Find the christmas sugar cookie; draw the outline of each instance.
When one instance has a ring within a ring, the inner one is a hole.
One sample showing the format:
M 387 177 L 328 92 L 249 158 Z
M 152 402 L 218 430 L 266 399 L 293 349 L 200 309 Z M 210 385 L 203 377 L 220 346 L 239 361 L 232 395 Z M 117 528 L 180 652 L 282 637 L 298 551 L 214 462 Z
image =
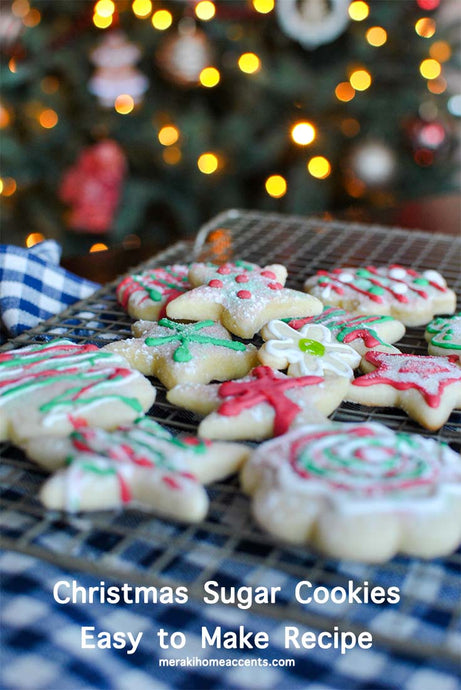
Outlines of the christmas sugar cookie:
M 176 264 L 159 268 L 153 268 L 127 276 L 117 286 L 116 293 L 118 301 L 131 317 L 138 319 L 144 319 L 154 321 L 166 315 L 165 308 L 169 302 L 188 290 L 191 286 L 188 281 L 188 265 Z
M 452 354 L 455 355 L 461 355 L 461 312 L 449 317 L 440 317 L 433 320 L 426 328 L 425 337 L 428 342 L 428 350 L 431 355 L 437 355 L 444 356 Z
M 179 385 L 168 392 L 167 399 L 172 403 L 206 416 L 199 426 L 198 433 L 200 437 L 233 440 L 261 440 L 286 433 L 289 429 L 302 424 L 325 421 L 325 416 L 331 413 L 342 401 L 348 388 L 349 380 L 345 377 L 306 376 L 294 378 L 265 366 L 258 366 L 244 378 L 219 384 L 199 385 L 187 384 Z
M 241 473 L 242 488 L 253 497 L 252 508 L 255 518 L 262 528 L 279 538 L 294 543 L 311 543 L 329 556 L 371 562 L 384 562 L 399 552 L 419 557 L 433 558 L 445 555 L 455 550 L 461 541 L 461 457 L 445 444 L 438 444 L 435 440 L 393 431 L 378 423 L 332 423 L 325 425 L 310 425 L 291 431 L 283 437 L 262 444 L 252 454 Z
M 461 408 L 461 362 L 458 356 L 452 355 L 445 357 L 369 352 L 362 361 L 362 367 L 370 372 L 351 381 L 346 400 L 372 406 L 395 406 L 401 408 L 421 425 L 431 430 L 439 429 L 448 419 L 453 409 Z
M 111 429 L 122 423 L 128 423 L 150 408 L 155 399 L 156 389 L 137 371 L 130 368 L 126 360 L 120 356 L 91 345 L 75 344 L 63 339 L 0 353 L 0 439 L 9 438 L 17 443 L 34 436 L 67 434 L 77 427 L 90 423 L 95 426 Z
M 391 315 L 407 326 L 418 326 L 428 323 L 436 314 L 453 313 L 456 305 L 456 295 L 447 285 L 443 277 L 437 271 L 429 270 L 419 273 L 412 269 L 393 264 L 387 267 L 367 266 L 363 268 L 338 268 L 331 271 L 318 271 L 316 275 L 307 279 L 304 285 L 305 290 L 319 299 L 325 304 L 341 307 L 355 314 L 374 314 Z
M 329 306 L 326 306 L 321 314 L 311 317 L 289 320 L 288 323 L 293 329 L 300 330 L 308 324 L 317 324 L 327 327 L 332 333 L 335 339 L 353 348 L 362 356 L 369 350 L 392 352 L 400 352 L 391 344 L 401 339 L 405 332 L 405 326 L 399 321 L 390 316 L 376 315 L 360 315 L 354 316 L 342 309 Z M 263 339 L 268 339 L 265 326 L 262 330 Z
M 353 371 L 360 363 L 361 357 L 352 347 L 335 339 L 331 331 L 321 324 L 307 324 L 297 330 L 281 320 L 272 320 L 262 329 L 266 341 L 258 353 L 259 360 L 264 364 L 277 369 L 284 369 L 288 367 L 287 374 L 293 376 L 318 375 L 322 376 L 327 372 L 352 379 L 354 375 Z
M 182 382 L 206 383 L 212 380 L 225 380 L 245 375 L 257 362 L 257 349 L 252 345 L 232 340 L 230 334 L 221 324 L 208 320 L 192 323 L 180 323 L 164 318 L 158 322 L 138 321 L 131 327 L 135 338 L 110 343 L 105 349 L 118 353 L 124 356 L 130 364 L 144 374 L 157 376 L 168 389 Z
M 189 280 L 194 288 L 167 304 L 167 316 L 176 319 L 198 319 L 210 318 L 219 321 L 232 333 L 243 338 L 251 338 L 265 323 L 274 318 L 302 316 L 318 314 L 322 309 L 322 304 L 315 298 L 298 291 L 283 287 L 287 276 L 286 267 L 276 264 L 262 268 L 254 264 L 243 262 L 237 262 L 214 266 L 201 263 L 193 264 L 189 272 Z
M 41 490 L 41 499 L 48 508 L 72 512 L 108 509 L 131 505 L 146 507 L 164 516 L 189 521 L 201 521 L 207 512 L 208 498 L 201 484 L 223 478 L 239 469 L 249 452 L 245 446 L 238 444 L 202 441 L 194 437 L 176 438 L 153 421 L 146 417 L 110 432 L 89 427 L 76 430 L 69 437 L 58 439 L 58 444 L 54 445 L 54 439 L 45 438 L 43 445 L 32 439 L 26 448 L 30 455 L 41 464 L 57 466 L 65 461 L 68 466 L 50 477 Z

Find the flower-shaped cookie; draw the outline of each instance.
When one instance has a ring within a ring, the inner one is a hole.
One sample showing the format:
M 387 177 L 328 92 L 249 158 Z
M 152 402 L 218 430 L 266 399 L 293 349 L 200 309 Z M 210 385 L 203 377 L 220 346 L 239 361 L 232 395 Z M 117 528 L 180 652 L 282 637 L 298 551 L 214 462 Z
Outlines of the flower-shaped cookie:
M 449 317 L 440 317 L 433 320 L 426 328 L 425 337 L 428 342 L 428 350 L 431 355 L 437 355 L 444 356 L 452 354 L 461 355 L 461 312 Z
M 216 266 L 201 263 L 193 264 L 189 272 L 189 280 L 194 288 L 173 300 L 167 306 L 167 314 L 169 318 L 196 320 L 210 318 L 220 321 L 230 332 L 243 338 L 251 338 L 266 323 L 273 318 L 293 317 L 319 314 L 323 308 L 321 302 L 312 296 L 296 290 L 284 288 L 287 272 L 285 267 L 278 264 L 263 267 L 239 261 Z
M 309 375 L 323 375 L 329 372 L 339 376 L 353 377 L 353 369 L 359 365 L 361 357 L 353 348 L 336 340 L 329 329 L 319 324 L 307 324 L 298 331 L 281 320 L 272 320 L 265 327 L 263 331 L 266 342 L 258 352 L 258 356 L 261 362 L 276 369 L 284 369 L 288 366 L 287 374 L 295 377 Z
M 257 363 L 257 349 L 252 345 L 233 340 L 227 330 L 220 324 L 209 320 L 184 324 L 165 318 L 158 322 L 138 321 L 131 327 L 135 338 L 110 343 L 104 348 L 122 355 L 137 369 L 144 374 L 157 376 L 168 389 L 182 382 L 206 383 L 214 379 L 221 381 L 245 375 Z

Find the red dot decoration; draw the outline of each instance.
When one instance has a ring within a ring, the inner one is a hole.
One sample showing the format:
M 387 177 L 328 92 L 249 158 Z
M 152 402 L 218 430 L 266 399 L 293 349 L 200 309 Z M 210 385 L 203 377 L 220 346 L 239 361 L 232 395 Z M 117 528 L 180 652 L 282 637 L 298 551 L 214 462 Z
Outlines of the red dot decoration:
M 265 270 L 261 272 L 261 275 L 268 278 L 272 280 L 276 280 L 277 277 L 276 276 L 274 272 L 269 270 Z
M 208 284 L 210 287 L 217 288 L 222 288 L 223 286 L 223 284 L 221 280 L 215 279 L 211 279 Z
M 251 292 L 247 290 L 241 290 L 237 292 L 237 297 L 241 299 L 250 299 L 252 296 Z
M 246 274 L 240 274 L 235 277 L 235 281 L 239 283 L 245 283 L 249 281 L 249 276 Z
M 283 288 L 282 284 L 278 282 L 273 282 L 275 283 L 268 283 L 267 287 L 273 290 L 279 290 Z
M 218 273 L 222 275 L 227 275 L 231 273 L 231 269 L 229 266 L 223 265 L 222 267 L 221 265 L 217 271 L 217 273 Z

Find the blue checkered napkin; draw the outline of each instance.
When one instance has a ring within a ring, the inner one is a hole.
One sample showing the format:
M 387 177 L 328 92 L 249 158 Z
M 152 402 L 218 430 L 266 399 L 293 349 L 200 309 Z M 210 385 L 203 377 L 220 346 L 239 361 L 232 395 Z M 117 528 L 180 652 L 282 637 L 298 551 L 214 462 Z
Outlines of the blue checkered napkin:
M 35 326 L 40 322 L 60 312 L 73 303 L 88 296 L 98 288 L 97 284 L 79 277 L 59 266 L 61 247 L 53 240 L 47 240 L 28 249 L 10 245 L 0 245 L 0 316 L 3 328 L 11 338 Z

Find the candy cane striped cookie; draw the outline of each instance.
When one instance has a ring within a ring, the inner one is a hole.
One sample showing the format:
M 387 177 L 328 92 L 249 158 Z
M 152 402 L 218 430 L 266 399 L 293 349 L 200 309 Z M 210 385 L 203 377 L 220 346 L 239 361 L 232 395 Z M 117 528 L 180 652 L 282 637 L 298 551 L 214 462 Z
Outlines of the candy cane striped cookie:
M 118 303 L 134 318 L 154 321 L 165 316 L 165 307 L 169 302 L 188 290 L 191 286 L 188 281 L 188 266 L 180 264 L 176 264 L 163 267 L 148 269 L 139 273 L 135 273 L 127 276 L 117 285 L 116 292 Z

